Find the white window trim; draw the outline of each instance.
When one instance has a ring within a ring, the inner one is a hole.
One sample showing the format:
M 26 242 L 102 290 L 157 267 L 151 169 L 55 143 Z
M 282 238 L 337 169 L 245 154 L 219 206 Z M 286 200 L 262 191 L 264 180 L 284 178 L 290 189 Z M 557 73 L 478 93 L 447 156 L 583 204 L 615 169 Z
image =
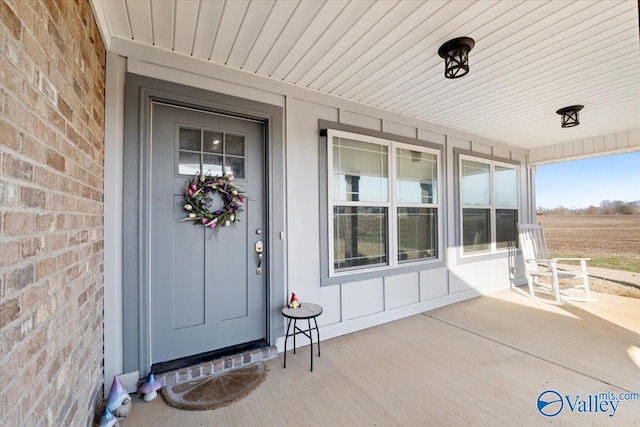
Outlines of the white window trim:
M 520 182 L 520 167 L 513 164 L 465 154 L 460 154 L 458 160 L 458 179 L 459 185 L 457 190 L 460 198 L 459 209 L 459 219 L 458 223 L 460 240 L 460 257 L 466 258 L 498 253 L 508 252 L 510 248 L 504 248 L 498 249 L 496 239 L 496 210 L 501 209 L 508 209 L 517 211 L 518 219 L 521 219 L 520 195 L 521 191 Z M 462 160 L 467 160 L 490 165 L 490 195 L 491 205 L 463 205 L 463 187 L 462 164 Z M 489 209 L 490 213 L 491 238 L 488 250 L 476 251 L 469 253 L 465 253 L 464 244 L 463 222 L 464 220 L 463 211 L 465 208 L 470 209 Z M 495 166 L 500 166 L 511 169 L 516 170 L 517 187 L 518 191 L 517 198 L 517 207 L 509 206 L 507 207 L 495 205 L 495 199 L 494 178 Z
M 443 187 L 441 157 L 441 150 L 350 132 L 327 129 L 327 208 L 329 277 L 346 276 L 370 272 L 390 270 L 407 266 L 426 265 L 443 261 L 443 249 L 442 213 Z M 388 147 L 388 190 L 389 198 L 387 202 L 334 202 L 333 195 L 333 137 L 346 138 L 381 145 Z M 336 271 L 334 261 L 334 222 L 333 209 L 337 206 L 359 206 L 363 205 L 385 207 L 387 208 L 387 265 L 364 266 Z M 395 201 L 397 165 L 396 156 L 396 148 L 406 149 L 436 155 L 437 197 L 438 203 L 401 203 Z M 397 221 L 397 207 L 414 207 L 435 208 L 437 212 L 437 257 L 412 261 L 398 262 Z

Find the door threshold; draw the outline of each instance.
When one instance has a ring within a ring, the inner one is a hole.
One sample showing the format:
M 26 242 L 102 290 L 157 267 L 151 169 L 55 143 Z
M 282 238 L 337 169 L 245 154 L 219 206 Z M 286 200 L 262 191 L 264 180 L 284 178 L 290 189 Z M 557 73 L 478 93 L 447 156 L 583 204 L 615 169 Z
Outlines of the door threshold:
M 151 369 L 157 379 L 163 386 L 167 386 L 189 381 L 220 373 L 229 370 L 261 361 L 268 361 L 278 356 L 277 347 L 268 345 L 264 340 L 260 340 L 244 344 L 176 360 L 153 365 Z

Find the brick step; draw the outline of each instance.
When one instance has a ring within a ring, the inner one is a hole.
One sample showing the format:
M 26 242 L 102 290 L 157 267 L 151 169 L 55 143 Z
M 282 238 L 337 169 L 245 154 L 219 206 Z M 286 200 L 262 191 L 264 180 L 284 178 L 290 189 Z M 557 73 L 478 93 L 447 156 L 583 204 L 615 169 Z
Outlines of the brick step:
M 242 352 L 237 354 L 230 355 L 174 370 L 155 374 L 156 379 L 161 382 L 163 386 L 167 386 L 190 381 L 202 378 L 261 361 L 266 361 L 277 357 L 278 354 L 276 346 L 271 346 Z

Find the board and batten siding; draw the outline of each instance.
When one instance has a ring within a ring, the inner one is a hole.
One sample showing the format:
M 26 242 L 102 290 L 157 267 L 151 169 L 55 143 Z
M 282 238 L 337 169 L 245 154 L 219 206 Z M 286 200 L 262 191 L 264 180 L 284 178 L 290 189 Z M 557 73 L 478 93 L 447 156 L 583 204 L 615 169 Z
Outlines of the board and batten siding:
M 271 286 L 283 286 L 286 296 L 295 291 L 301 300 L 321 304 L 325 310 L 318 320 L 324 340 L 509 287 L 511 283 L 507 253 L 462 258 L 457 243 L 456 161 L 455 149 L 520 162 L 520 213 L 522 221 L 530 219 L 527 161 L 527 150 L 492 141 L 440 126 L 248 73 L 233 71 L 215 64 L 204 64 L 191 58 L 131 48 L 130 44 L 121 44 L 119 54 L 127 56 L 127 72 L 284 107 L 285 151 L 285 196 L 286 228 L 283 235 L 286 247 L 286 259 L 271 261 L 285 264 L 287 281 Z M 320 251 L 323 246 L 320 230 L 321 212 L 321 197 L 319 141 L 319 120 L 327 121 L 420 140 L 442 146 L 442 178 L 441 225 L 443 263 L 423 270 L 397 273 L 383 277 L 356 280 L 345 275 L 344 282 L 335 285 L 321 286 L 321 266 Z M 279 304 L 285 305 L 286 301 L 278 301 L 271 309 L 272 316 L 279 315 Z M 282 350 L 284 342 L 284 329 L 275 344 Z M 274 235 L 281 230 L 272 230 Z
M 509 260 L 505 253 L 462 258 L 456 240 L 457 221 L 455 195 L 457 185 L 454 149 L 521 162 L 519 177 L 520 181 L 521 215 L 526 218 L 527 194 L 526 152 L 500 144 L 492 145 L 463 139 L 420 127 L 399 123 L 383 111 L 376 115 L 359 113 L 359 105 L 354 104 L 351 110 L 295 97 L 286 97 L 286 129 L 288 245 L 288 293 L 295 292 L 301 299 L 321 304 L 325 310 L 319 319 L 324 339 L 397 319 L 483 294 L 507 288 L 511 285 Z M 321 260 L 317 250 L 324 249 L 319 224 L 323 219 L 321 212 L 322 187 L 319 182 L 321 162 L 318 145 L 319 119 L 421 140 L 441 145 L 444 149 L 441 157 L 445 189 L 441 206 L 444 261 L 446 266 L 438 268 L 426 266 L 424 270 L 392 274 L 382 277 L 360 280 L 344 276 L 344 282 L 331 286 L 321 286 Z M 519 268 L 515 276 L 520 277 L 522 273 Z

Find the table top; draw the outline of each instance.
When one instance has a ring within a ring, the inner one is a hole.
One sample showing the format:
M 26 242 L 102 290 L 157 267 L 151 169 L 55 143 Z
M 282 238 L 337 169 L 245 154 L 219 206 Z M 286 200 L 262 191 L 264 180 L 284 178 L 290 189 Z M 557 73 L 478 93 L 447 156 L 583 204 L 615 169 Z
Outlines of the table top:
M 293 309 L 294 308 L 284 307 L 282 310 L 282 315 L 288 318 L 297 319 L 309 319 L 318 316 L 323 313 L 323 309 L 321 305 L 310 303 L 301 303 L 297 308 Z

